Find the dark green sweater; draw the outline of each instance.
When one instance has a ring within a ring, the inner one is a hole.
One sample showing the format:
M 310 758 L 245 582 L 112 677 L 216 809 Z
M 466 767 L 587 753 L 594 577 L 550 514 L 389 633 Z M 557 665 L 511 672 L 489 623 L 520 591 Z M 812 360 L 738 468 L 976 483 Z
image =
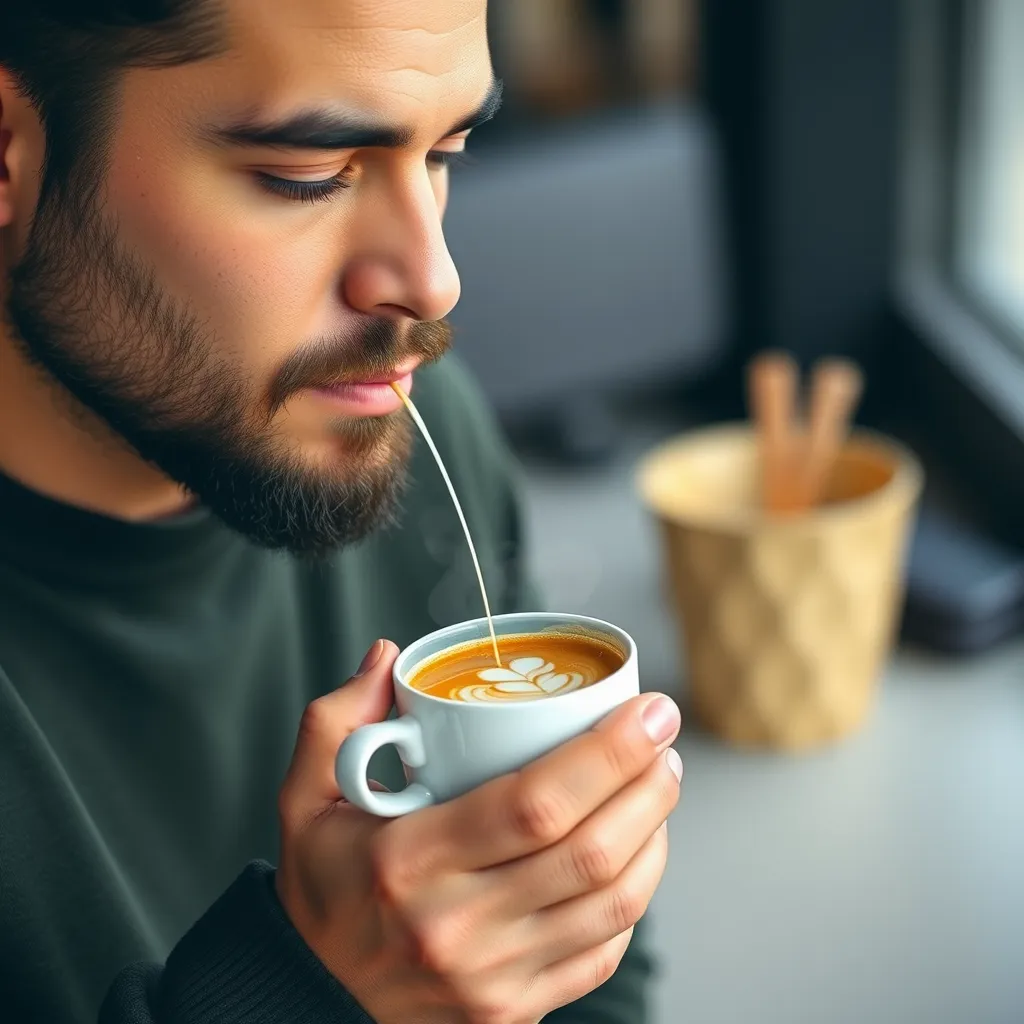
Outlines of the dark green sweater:
M 400 524 L 318 565 L 257 549 L 202 511 L 159 524 L 126 524 L 51 502 L 0 476 L 0 1020 L 14 1024 L 208 1024 L 308 1022 L 368 1023 L 368 1018 L 305 946 L 275 900 L 272 882 L 277 840 L 276 800 L 305 704 L 347 679 L 372 641 L 383 635 L 402 645 L 444 624 L 480 614 L 475 580 L 450 500 L 424 445 L 418 446 Z M 533 602 L 521 576 L 520 525 L 511 459 L 478 395 L 456 363 L 449 359 L 419 375 L 416 396 L 464 503 L 496 609 L 509 612 Z M 575 1024 L 632 1024 L 644 1021 L 648 962 L 636 941 L 615 978 L 582 1002 L 547 1018 Z M 403 784 L 394 758 L 378 763 L 376 776 L 393 787 Z

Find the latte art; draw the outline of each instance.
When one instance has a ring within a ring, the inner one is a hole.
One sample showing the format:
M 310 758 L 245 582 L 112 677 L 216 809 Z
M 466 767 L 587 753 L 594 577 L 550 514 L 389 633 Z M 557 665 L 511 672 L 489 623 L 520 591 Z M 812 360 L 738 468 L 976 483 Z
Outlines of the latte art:
M 453 699 L 469 702 L 481 701 L 486 702 L 516 700 L 530 700 L 570 692 L 596 679 L 586 680 L 584 674 L 579 672 L 557 672 L 554 663 L 538 657 L 520 657 L 510 662 L 507 668 L 494 667 L 480 670 L 476 674 L 482 683 L 462 687 L 453 695 Z
M 601 681 L 622 667 L 625 657 L 616 645 L 599 636 L 567 632 L 505 635 L 500 638 L 502 665 L 498 667 L 486 641 L 475 641 L 456 646 L 430 659 L 414 670 L 410 683 L 414 688 L 439 698 L 460 702 L 494 704 L 530 701 L 566 695 Z

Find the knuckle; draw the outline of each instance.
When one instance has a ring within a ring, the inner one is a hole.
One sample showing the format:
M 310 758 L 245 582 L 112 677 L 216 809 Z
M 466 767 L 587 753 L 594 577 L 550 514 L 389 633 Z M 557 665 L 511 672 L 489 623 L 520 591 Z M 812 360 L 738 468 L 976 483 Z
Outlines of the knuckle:
M 441 918 L 434 917 L 423 922 L 412 931 L 418 962 L 431 973 L 446 979 L 451 976 L 459 965 L 458 953 L 451 939 L 449 930 Z
M 515 830 L 527 839 L 548 845 L 561 839 L 566 831 L 565 823 L 567 816 L 554 786 L 539 786 L 526 776 L 511 798 L 510 811 Z
M 634 926 L 640 919 L 646 911 L 648 900 L 645 894 L 639 892 L 634 886 L 627 884 L 619 884 L 611 889 L 609 894 L 608 911 L 608 916 L 613 934 L 619 934 Z
M 583 836 L 575 843 L 571 855 L 575 874 L 580 882 L 589 889 L 600 888 L 613 882 L 620 872 L 612 851 L 613 845 L 609 837 L 599 833 L 591 833 Z
M 665 823 L 647 840 L 636 858 L 642 861 L 637 870 L 638 877 L 634 878 L 633 884 L 642 886 L 645 899 L 649 901 L 661 880 L 667 864 L 669 845 L 667 823 Z
M 591 988 L 595 989 L 609 981 L 616 971 L 622 955 L 605 947 L 596 955 L 592 965 L 593 975 L 591 979 Z
M 304 710 L 300 719 L 298 733 L 300 738 L 317 737 L 323 735 L 327 728 L 331 717 L 328 705 L 325 699 L 321 697 L 309 703 Z
M 479 955 L 473 948 L 472 937 L 477 930 L 471 926 L 469 915 L 459 911 L 451 911 L 442 913 L 434 913 L 412 930 L 419 961 L 422 967 L 445 981 L 449 989 L 461 998 L 469 997 L 479 974 L 477 967 Z
M 609 768 L 616 778 L 625 781 L 633 779 L 645 768 L 651 759 L 650 742 L 639 728 L 621 728 L 609 732 L 603 745 L 603 753 Z
M 371 843 L 369 856 L 371 880 L 375 891 L 381 901 L 392 907 L 401 907 L 408 892 L 407 877 L 408 872 L 403 858 L 395 853 L 394 845 L 379 838 L 385 833 L 380 833 L 377 841 Z

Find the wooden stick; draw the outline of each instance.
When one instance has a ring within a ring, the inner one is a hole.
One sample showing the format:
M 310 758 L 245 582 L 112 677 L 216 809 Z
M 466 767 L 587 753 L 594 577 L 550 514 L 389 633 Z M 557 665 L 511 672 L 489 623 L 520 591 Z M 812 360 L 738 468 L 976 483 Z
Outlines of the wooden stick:
M 806 448 L 800 467 L 798 488 L 801 502 L 808 507 L 816 505 L 820 500 L 837 458 L 849 434 L 851 420 L 863 390 L 863 375 L 857 366 L 845 359 L 827 358 L 819 361 L 813 370 Z
M 792 357 L 783 352 L 769 351 L 754 358 L 748 372 L 748 400 L 757 435 L 760 461 L 762 504 L 766 511 L 780 513 L 792 510 L 795 500 L 794 462 L 797 451 L 796 413 L 799 369 Z

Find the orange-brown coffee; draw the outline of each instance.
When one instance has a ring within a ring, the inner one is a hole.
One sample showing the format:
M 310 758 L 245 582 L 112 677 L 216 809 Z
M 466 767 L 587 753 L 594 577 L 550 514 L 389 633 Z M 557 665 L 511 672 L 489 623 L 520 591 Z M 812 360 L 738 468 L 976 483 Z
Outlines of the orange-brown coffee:
M 433 696 L 456 701 L 492 703 L 542 699 L 572 692 L 600 681 L 621 668 L 625 661 L 624 653 L 613 643 L 595 636 L 567 632 L 535 633 L 499 637 L 502 668 L 497 668 L 489 638 L 461 644 L 427 660 L 413 671 L 409 684 L 416 689 Z

